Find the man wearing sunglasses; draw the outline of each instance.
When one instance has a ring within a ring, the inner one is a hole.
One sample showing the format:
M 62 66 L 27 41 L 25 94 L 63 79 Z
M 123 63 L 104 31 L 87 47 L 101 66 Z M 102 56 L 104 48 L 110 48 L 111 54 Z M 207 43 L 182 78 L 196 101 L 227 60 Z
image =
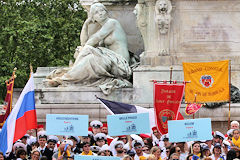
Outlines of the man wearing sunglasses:
M 115 157 L 118 157 L 123 158 L 125 154 L 124 152 L 124 148 L 123 150 L 124 143 L 121 141 L 116 141 L 114 145 L 115 151 L 116 149 L 116 153 Z
M 133 147 L 136 152 L 135 157 L 134 155 L 134 160 L 139 160 L 140 158 L 138 157 L 145 157 L 145 158 L 149 155 L 145 153 L 142 151 L 142 149 L 144 145 L 143 141 L 139 140 L 134 140 L 133 139 L 132 144 Z

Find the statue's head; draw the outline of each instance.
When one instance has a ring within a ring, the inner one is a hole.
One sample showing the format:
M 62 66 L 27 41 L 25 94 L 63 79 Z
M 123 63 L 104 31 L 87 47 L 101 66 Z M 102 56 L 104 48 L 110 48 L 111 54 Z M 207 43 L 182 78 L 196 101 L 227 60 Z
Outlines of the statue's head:
M 172 9 L 171 2 L 168 0 L 157 0 L 155 7 L 156 8 L 156 12 L 159 14 L 163 14 L 170 13 Z
M 107 17 L 108 19 L 108 12 L 105 6 L 101 3 L 97 2 L 98 3 L 93 3 L 90 8 L 90 17 L 94 23 L 96 21 L 99 22 L 104 21 Z

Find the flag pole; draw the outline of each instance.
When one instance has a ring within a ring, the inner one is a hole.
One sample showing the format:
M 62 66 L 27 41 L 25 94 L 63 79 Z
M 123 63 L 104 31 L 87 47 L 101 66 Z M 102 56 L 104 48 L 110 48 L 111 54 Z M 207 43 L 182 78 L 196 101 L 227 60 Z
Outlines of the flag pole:
M 30 68 L 30 77 L 29 77 L 30 79 L 32 72 L 33 74 L 33 68 L 31 62 L 29 66 Z
M 164 81 L 163 80 L 149 80 L 149 82 L 170 82 L 170 81 L 166 81 L 164 80 Z M 191 83 L 191 81 L 173 81 L 177 83 Z M 171 82 L 172 82 L 172 81 Z
M 29 79 L 33 73 L 33 68 L 31 62 L 29 65 L 30 70 L 30 74 Z M 36 135 L 36 140 L 38 143 L 38 139 L 37 130 L 38 128 L 35 129 Z
M 228 120 L 228 131 L 230 129 L 230 125 L 231 111 L 230 113 L 231 106 L 230 108 L 231 104 L 231 60 L 229 60 L 229 65 L 230 63 L 229 68 L 229 107 Z
M 196 103 L 196 99 L 197 95 L 196 93 L 195 96 L 194 103 Z M 195 113 L 193 113 L 193 119 L 195 119 Z
M 170 81 L 169 81 L 171 85 L 172 81 L 172 77 L 173 67 L 171 65 L 170 70 Z

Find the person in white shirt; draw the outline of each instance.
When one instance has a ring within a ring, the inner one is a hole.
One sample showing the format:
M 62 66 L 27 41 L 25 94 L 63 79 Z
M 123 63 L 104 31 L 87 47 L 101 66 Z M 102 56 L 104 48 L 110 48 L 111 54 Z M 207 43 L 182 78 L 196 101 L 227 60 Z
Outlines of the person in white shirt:
M 46 146 L 46 145 L 48 138 L 45 131 L 41 131 L 39 132 L 38 133 L 38 141 L 39 145 L 38 150 L 40 153 L 40 157 L 42 157 L 44 153 Z
M 224 160 L 224 158 L 221 154 L 221 144 L 220 143 L 216 143 L 214 146 L 213 150 L 213 154 L 209 157 L 213 159 L 211 160 Z
M 132 146 L 134 149 L 136 153 L 134 157 L 134 160 L 139 160 L 139 157 L 143 156 L 143 157 L 147 158 L 148 154 L 144 153 L 142 150 L 142 148 L 144 145 L 143 141 L 139 140 L 133 140 L 132 142 Z

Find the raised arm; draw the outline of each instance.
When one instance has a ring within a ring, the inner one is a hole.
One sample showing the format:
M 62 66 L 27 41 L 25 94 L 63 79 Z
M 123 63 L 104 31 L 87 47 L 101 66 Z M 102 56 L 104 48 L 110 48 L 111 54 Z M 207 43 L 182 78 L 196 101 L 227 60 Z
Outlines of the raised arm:
M 115 28 L 115 20 L 111 19 L 108 19 L 106 23 L 102 26 L 100 30 L 99 30 L 89 38 L 89 40 L 85 43 L 88 45 L 93 46 L 97 45 L 100 41 L 107 37 Z
M 84 46 L 89 38 L 88 33 L 88 26 L 92 20 L 89 18 L 84 22 L 84 23 L 82 28 L 80 36 L 81 46 Z

